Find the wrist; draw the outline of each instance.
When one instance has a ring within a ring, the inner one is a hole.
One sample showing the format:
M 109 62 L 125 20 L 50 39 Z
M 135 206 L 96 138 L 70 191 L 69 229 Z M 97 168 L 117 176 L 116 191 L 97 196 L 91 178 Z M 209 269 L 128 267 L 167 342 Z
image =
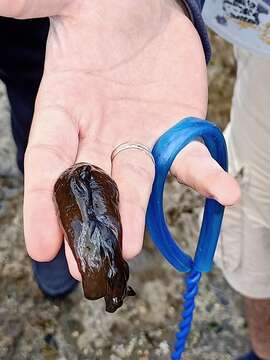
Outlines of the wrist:
M 188 17 L 188 12 L 186 8 L 183 4 L 176 4 L 176 0 L 147 0 L 149 1 L 141 0 L 136 1 L 132 0 L 111 0 L 109 4 L 104 0 L 93 0 L 86 4 L 84 2 L 84 11 L 80 11 L 80 16 L 91 23 L 93 30 L 97 29 L 99 31 L 104 28 L 123 31 L 128 34 L 131 28 L 134 35 L 134 30 L 142 32 L 153 28 L 160 29 L 164 23 L 166 24 L 172 12 L 177 12 L 184 15 L 185 13 Z

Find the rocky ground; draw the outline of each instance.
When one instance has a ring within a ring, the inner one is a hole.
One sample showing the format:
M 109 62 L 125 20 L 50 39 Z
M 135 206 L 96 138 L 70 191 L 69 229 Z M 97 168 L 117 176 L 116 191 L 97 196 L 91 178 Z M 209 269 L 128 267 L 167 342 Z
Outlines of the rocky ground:
M 65 300 L 51 301 L 44 299 L 32 278 L 30 262 L 25 252 L 22 227 L 22 205 L 23 183 L 15 165 L 15 149 L 10 134 L 9 109 L 3 85 L 0 89 L 0 279 L 0 359 L 25 360 L 71 360 L 102 359 L 106 360 L 131 359 L 168 359 L 179 317 L 183 287 L 183 276 L 170 268 L 148 239 L 141 255 L 131 263 L 131 283 L 137 292 L 137 296 L 126 301 L 124 307 L 114 314 L 105 314 L 103 301 L 89 302 L 84 299 L 80 288 Z M 192 333 L 184 360 L 230 360 L 247 349 L 246 327 L 242 312 L 241 299 L 228 287 L 219 270 L 215 268 L 212 273 L 203 276 Z M 210 92 L 209 119 L 214 120 L 223 128 L 228 120 L 235 67 L 231 47 L 213 36 L 214 54 L 209 70 Z M 173 233 L 185 249 L 191 249 L 195 243 L 198 229 L 197 220 L 202 200 L 192 191 L 170 181 L 167 187 L 166 200 L 167 218 Z

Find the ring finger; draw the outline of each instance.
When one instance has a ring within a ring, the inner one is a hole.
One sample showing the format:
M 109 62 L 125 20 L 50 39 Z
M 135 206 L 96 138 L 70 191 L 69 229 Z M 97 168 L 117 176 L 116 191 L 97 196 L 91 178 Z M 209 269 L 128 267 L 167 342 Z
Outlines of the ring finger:
M 118 153 L 113 160 L 112 165 L 112 176 L 118 185 L 120 200 L 119 207 L 123 230 L 123 254 L 124 258 L 129 259 L 137 255 L 140 251 L 142 247 L 145 224 L 145 216 L 154 178 L 154 173 L 155 169 L 151 157 L 146 154 L 146 152 L 136 149 L 127 149 Z

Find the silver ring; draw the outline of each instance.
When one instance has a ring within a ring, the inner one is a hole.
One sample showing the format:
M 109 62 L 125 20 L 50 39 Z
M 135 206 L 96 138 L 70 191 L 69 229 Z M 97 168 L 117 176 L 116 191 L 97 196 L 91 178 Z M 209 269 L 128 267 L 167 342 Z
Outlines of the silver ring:
M 113 150 L 111 156 L 111 162 L 116 156 L 116 155 L 123 151 L 128 150 L 140 150 L 145 152 L 151 159 L 154 165 L 155 165 L 155 161 L 150 149 L 146 146 L 144 144 L 128 142 L 126 142 L 116 146 Z

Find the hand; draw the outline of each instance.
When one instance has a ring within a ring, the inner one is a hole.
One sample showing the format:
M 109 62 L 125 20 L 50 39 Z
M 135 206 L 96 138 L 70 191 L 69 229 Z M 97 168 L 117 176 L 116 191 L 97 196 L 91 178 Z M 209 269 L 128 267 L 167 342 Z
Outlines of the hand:
M 48 40 L 44 74 L 36 102 L 35 111 L 25 158 L 24 228 L 27 249 L 31 257 L 39 261 L 48 261 L 56 255 L 63 240 L 63 234 L 59 228 L 52 198 L 53 185 L 58 177 L 64 170 L 75 162 L 85 161 L 101 167 L 116 180 L 120 191 L 120 210 L 123 227 L 123 254 L 126 259 L 137 255 L 142 245 L 146 210 L 154 175 L 154 167 L 149 157 L 141 151 L 126 151 L 119 154 L 111 164 L 110 157 L 114 146 L 127 141 L 136 141 L 152 147 L 158 137 L 179 120 L 187 116 L 205 117 L 207 105 L 207 77 L 203 50 L 197 32 L 180 7 L 172 0 L 127 1 L 111 0 L 109 6 L 106 0 L 76 1 L 64 1 L 32 0 L 30 9 L 26 6 L 28 2 L 22 0 L 18 18 L 53 15 Z M 233 178 L 224 172 L 212 158 L 204 145 L 195 141 L 185 148 L 174 162 L 171 171 L 180 180 L 205 195 L 215 198 L 225 205 L 233 204 L 239 197 L 239 187 Z M 70 249 L 66 245 L 66 254 L 72 275 L 79 279 L 80 275 Z

